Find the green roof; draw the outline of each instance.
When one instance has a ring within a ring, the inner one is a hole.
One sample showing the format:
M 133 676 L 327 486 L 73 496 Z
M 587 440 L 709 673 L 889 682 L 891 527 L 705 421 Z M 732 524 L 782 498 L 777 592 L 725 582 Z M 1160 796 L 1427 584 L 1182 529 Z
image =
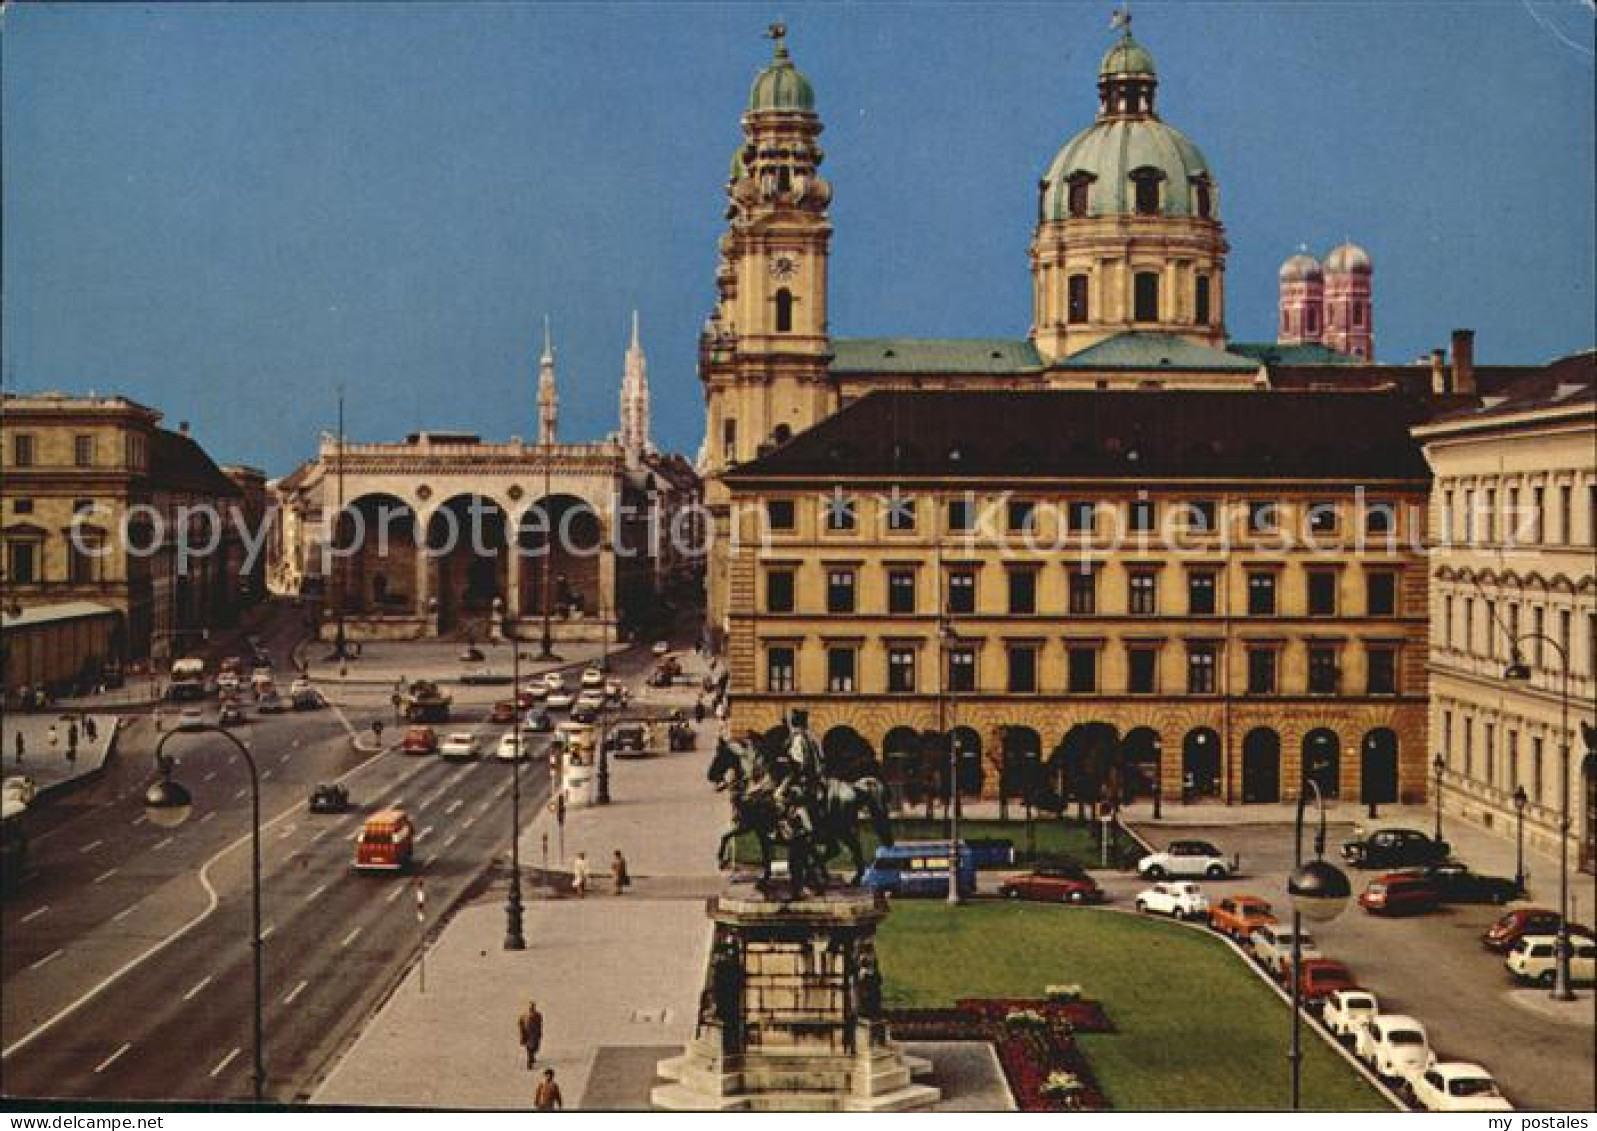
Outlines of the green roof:
M 784 41 L 777 35 L 773 60 L 756 78 L 752 87 L 747 108 L 750 112 L 767 111 L 814 112 L 814 91 L 808 79 L 793 65 Z
M 1041 373 L 1043 364 L 1032 342 L 1022 339 L 950 339 L 859 338 L 833 340 L 832 374 L 864 374 L 883 373 L 928 374 L 1014 375 Z
M 1156 70 L 1151 54 L 1127 32 L 1104 56 L 1100 69 L 1100 76 L 1124 74 L 1137 74 L 1156 75 Z
M 1288 345 L 1266 342 L 1230 342 L 1228 346 L 1229 351 L 1271 365 L 1307 365 L 1362 364 L 1358 358 L 1338 351 L 1319 343 Z
M 1126 332 L 1107 338 L 1056 363 L 1056 368 L 1095 370 L 1134 370 L 1154 372 L 1164 370 L 1244 372 L 1256 372 L 1260 365 L 1257 360 L 1197 343 L 1169 333 L 1147 332 Z
M 1063 219 L 1069 216 L 1069 181 L 1078 174 L 1089 176 L 1088 216 L 1128 215 L 1136 213 L 1132 172 L 1146 168 L 1158 171 L 1162 184 L 1159 213 L 1168 216 L 1197 216 L 1199 212 L 1194 182 L 1201 179 L 1214 183 L 1215 178 L 1202 151 L 1180 131 L 1155 117 L 1102 119 L 1074 136 L 1058 153 L 1045 174 L 1044 219 Z M 1214 193 L 1210 195 L 1210 217 L 1219 216 Z

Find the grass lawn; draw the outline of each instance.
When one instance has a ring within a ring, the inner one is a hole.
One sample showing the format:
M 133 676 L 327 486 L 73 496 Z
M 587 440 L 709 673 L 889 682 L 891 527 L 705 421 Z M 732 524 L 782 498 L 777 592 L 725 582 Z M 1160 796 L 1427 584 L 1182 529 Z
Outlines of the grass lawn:
M 1032 826 L 1037 855 L 1045 856 L 1066 856 L 1087 867 L 1098 867 L 1100 852 L 1094 831 L 1079 823 L 1040 818 Z M 991 818 L 960 821 L 961 840 L 992 838 L 1012 840 L 1019 860 L 1024 860 L 1027 847 L 1026 824 L 1021 820 L 1002 822 Z M 896 841 L 925 840 L 946 840 L 948 824 L 941 819 L 897 818 L 892 822 Z M 738 860 L 745 862 L 757 861 L 758 857 L 757 843 L 751 834 L 744 834 L 738 841 Z M 867 862 L 874 856 L 878 841 L 868 822 L 862 822 L 860 828 L 861 847 Z M 1116 844 L 1135 855 L 1135 850 L 1128 836 L 1118 832 Z M 840 865 L 847 862 L 846 850 L 834 858 Z
M 1041 997 L 1045 985 L 1078 983 L 1087 997 L 1101 1002 L 1118 1032 L 1077 1038 L 1114 1110 L 1284 1110 L 1289 1107 L 1289 1010 L 1219 939 L 1169 923 L 1119 913 L 1028 904 L 979 902 L 952 910 L 940 901 L 898 901 L 877 935 L 887 1005 L 899 1007 L 945 1006 L 962 997 Z M 1303 1102 L 1308 1110 L 1391 1110 L 1384 1100 L 1313 1032 L 1305 1016 Z

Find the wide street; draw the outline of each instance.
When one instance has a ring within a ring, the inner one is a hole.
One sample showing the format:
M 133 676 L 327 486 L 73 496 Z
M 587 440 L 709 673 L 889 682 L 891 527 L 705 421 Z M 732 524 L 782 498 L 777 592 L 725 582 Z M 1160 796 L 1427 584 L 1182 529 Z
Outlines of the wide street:
M 1548 991 L 1518 987 L 1503 967 L 1502 958 L 1482 948 L 1478 936 L 1504 909 L 1485 905 L 1454 905 L 1426 915 L 1388 918 L 1373 916 L 1351 903 L 1334 921 L 1308 926 L 1326 956 L 1346 962 L 1362 985 L 1376 992 L 1383 1012 L 1408 1013 L 1423 1022 L 1439 1059 L 1473 1061 L 1487 1066 L 1516 1105 L 1543 1110 L 1590 1110 L 1595 1102 L 1591 989 L 1583 988 L 1579 1016 L 1574 1023 L 1538 1010 Z M 1202 884 L 1212 904 L 1229 894 L 1253 893 L 1268 899 L 1284 916 L 1290 911 L 1285 889 L 1292 858 L 1291 828 L 1279 825 L 1187 825 L 1160 829 L 1148 822 L 1138 828 L 1157 848 L 1170 839 L 1203 839 L 1241 857 L 1244 872 L 1235 880 Z M 1131 873 L 1106 877 L 1103 885 L 1116 901 L 1127 903 L 1147 884 Z M 1551 872 L 1532 886 L 1533 904 L 1547 906 L 1556 898 L 1556 884 Z M 1353 835 L 1352 823 L 1335 823 L 1328 828 L 1327 857 L 1335 857 L 1340 843 Z M 1348 870 L 1356 896 L 1380 872 Z M 1503 872 L 1456 845 L 1458 852 L 1482 871 Z M 1405 821 L 1377 820 L 1371 826 L 1403 825 Z M 1305 852 L 1311 851 L 1312 833 L 1305 841 Z
M 195 801 L 190 821 L 171 831 L 150 823 L 141 806 L 156 734 L 146 717 L 124 729 L 116 756 L 98 781 L 52 804 L 36 835 L 25 881 L 3 902 L 3 1092 L 15 1096 L 204 1099 L 248 1099 L 252 1072 L 248 774 L 230 744 L 216 735 L 179 736 L 166 745 Z M 392 718 L 388 684 L 323 685 L 332 709 L 251 719 L 236 732 L 256 757 L 261 771 L 267 1094 L 286 1101 L 306 1095 L 330 1057 L 351 1035 L 412 961 L 421 939 L 411 879 L 354 873 L 351 843 L 367 811 L 402 803 L 419 828 L 416 877 L 425 883 L 429 929 L 497 863 L 511 836 L 510 764 L 491 757 L 491 745 L 506 728 L 486 725 L 487 707 L 509 687 L 454 687 L 456 710 L 449 728 L 481 735 L 485 756 L 459 765 L 398 752 L 398 729 L 390 725 L 379 753 L 367 728 L 371 718 Z M 549 796 L 542 738 L 523 767 L 522 800 L 524 820 Z M 305 805 L 312 784 L 337 780 L 347 785 L 354 807 L 344 815 L 311 815 Z M 630 682 L 649 662 L 642 653 L 614 655 L 612 668 Z M 280 672 L 287 672 L 291 628 L 266 633 Z

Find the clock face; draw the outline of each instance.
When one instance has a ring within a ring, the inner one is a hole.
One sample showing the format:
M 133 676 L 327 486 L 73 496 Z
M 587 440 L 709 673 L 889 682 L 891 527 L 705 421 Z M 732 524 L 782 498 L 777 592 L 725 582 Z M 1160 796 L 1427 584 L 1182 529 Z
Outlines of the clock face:
M 772 258 L 769 268 L 770 273 L 773 278 L 779 280 L 790 280 L 795 277 L 798 271 L 798 261 L 793 255 L 782 253 Z

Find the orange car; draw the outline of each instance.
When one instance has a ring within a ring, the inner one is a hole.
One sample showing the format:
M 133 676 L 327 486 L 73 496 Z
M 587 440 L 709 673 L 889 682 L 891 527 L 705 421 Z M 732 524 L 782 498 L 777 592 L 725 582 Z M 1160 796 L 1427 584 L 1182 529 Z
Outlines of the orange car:
M 438 739 L 435 731 L 429 726 L 413 726 L 406 729 L 401 746 L 402 751 L 407 754 L 428 754 L 436 752 L 438 748 Z
M 409 817 L 402 809 L 383 809 L 368 817 L 357 839 L 354 866 L 358 870 L 402 871 L 410 865 L 413 853 L 415 836 Z
M 1211 928 L 1240 942 L 1246 942 L 1259 926 L 1276 922 L 1270 903 L 1259 896 L 1245 894 L 1225 897 L 1210 908 L 1209 919 Z

